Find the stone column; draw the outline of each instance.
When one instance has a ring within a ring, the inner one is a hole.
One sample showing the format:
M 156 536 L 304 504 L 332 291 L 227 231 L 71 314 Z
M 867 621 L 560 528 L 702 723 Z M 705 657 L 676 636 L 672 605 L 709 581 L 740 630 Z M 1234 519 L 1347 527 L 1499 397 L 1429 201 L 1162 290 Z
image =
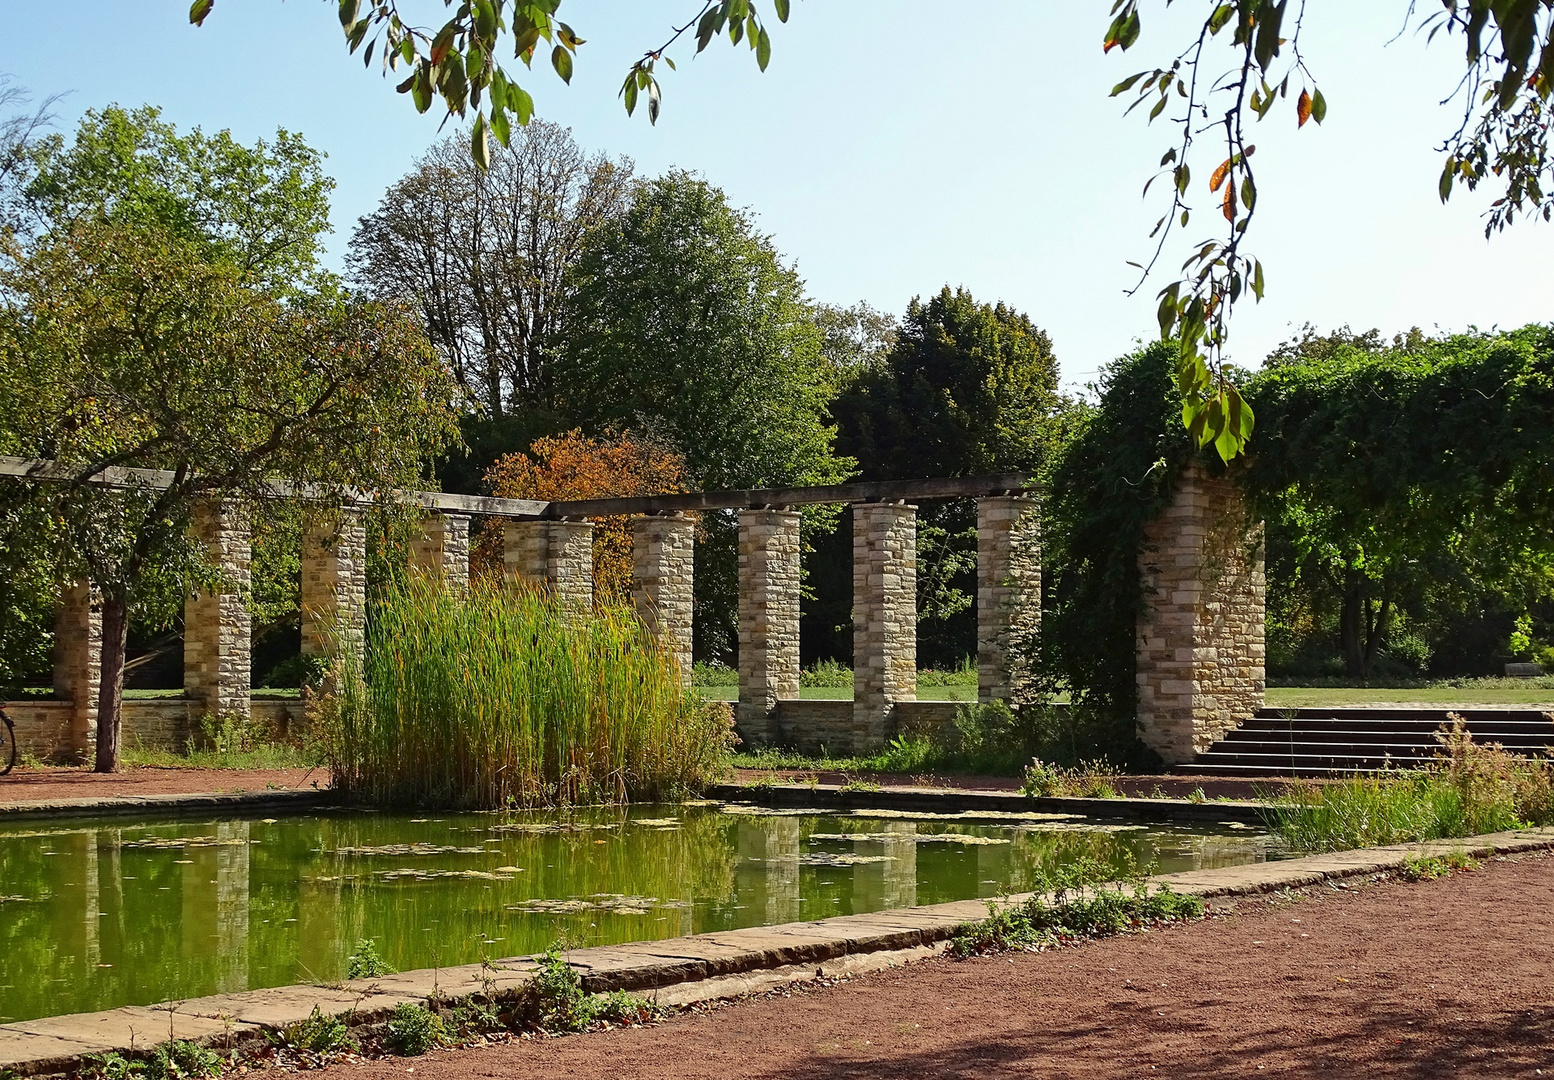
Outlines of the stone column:
M 303 531 L 301 559 L 301 652 L 304 657 L 330 657 L 339 652 L 352 652 L 359 667 L 363 656 L 366 602 L 366 536 L 363 515 L 360 511 L 343 510 L 337 520 L 312 523 Z
M 736 715 L 736 731 L 746 743 L 757 746 L 773 744 L 778 738 L 776 709 L 778 700 L 799 697 L 800 513 L 786 510 L 741 510 L 739 516 L 738 555 L 739 579 L 738 611 L 739 617 L 739 699 Z
M 977 625 L 979 701 L 1022 702 L 1028 690 L 1029 675 L 1025 665 L 1037 643 L 1041 614 L 1041 566 L 1039 501 L 1032 496 L 999 496 L 977 499 Z
M 695 522 L 684 514 L 637 517 L 632 524 L 633 578 L 633 600 L 637 613 L 677 662 L 683 685 L 690 687 L 692 660 L 694 554 Z
M 504 572 L 509 579 L 548 589 L 569 606 L 581 610 L 590 610 L 593 600 L 593 523 L 585 520 L 542 521 L 538 520 L 506 520 L 504 524 Z
M 98 696 L 101 671 L 102 629 L 100 597 L 88 582 L 80 582 L 64 590 L 55 621 L 53 688 L 56 695 L 72 702 L 71 717 L 53 754 L 62 760 L 83 760 L 90 757 L 95 744 Z
M 894 702 L 916 700 L 916 506 L 900 504 L 862 503 L 853 505 L 854 659 L 853 751 L 859 753 L 882 746 L 889 736 Z
M 467 589 L 469 581 L 470 516 L 455 514 L 432 514 L 422 520 L 421 536 L 411 544 L 411 564 L 413 568 L 447 583 L 455 589 Z
M 1146 607 L 1136 623 L 1139 736 L 1169 764 L 1186 763 L 1262 707 L 1265 687 L 1265 580 L 1262 524 L 1251 520 L 1244 495 L 1236 483 L 1193 464 L 1182 475 L 1169 505 L 1148 525 L 1140 565 Z
M 194 525 L 196 535 L 206 548 L 208 562 L 219 569 L 228 582 L 214 592 L 203 591 L 192 594 L 185 602 L 184 660 L 184 690 L 191 703 L 190 718 L 196 721 L 203 716 L 247 719 L 250 714 L 251 659 L 250 654 L 251 622 L 244 595 L 251 584 L 250 530 L 243 508 L 232 502 L 211 499 L 195 507 Z

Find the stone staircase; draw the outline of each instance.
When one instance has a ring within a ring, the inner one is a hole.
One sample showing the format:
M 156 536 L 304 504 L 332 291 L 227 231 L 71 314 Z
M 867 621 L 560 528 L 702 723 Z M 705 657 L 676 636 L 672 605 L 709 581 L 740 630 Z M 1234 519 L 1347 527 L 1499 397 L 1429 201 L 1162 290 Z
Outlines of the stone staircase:
M 1431 759 L 1440 747 L 1433 734 L 1448 721 L 1448 711 L 1463 714 L 1475 742 L 1502 744 L 1509 751 L 1530 756 L 1554 753 L 1554 719 L 1541 709 L 1352 708 L 1264 709 L 1197 757 L 1193 763 L 1176 767 L 1178 773 L 1226 776 L 1282 776 L 1315 777 L 1372 772 L 1388 766 L 1405 767 Z

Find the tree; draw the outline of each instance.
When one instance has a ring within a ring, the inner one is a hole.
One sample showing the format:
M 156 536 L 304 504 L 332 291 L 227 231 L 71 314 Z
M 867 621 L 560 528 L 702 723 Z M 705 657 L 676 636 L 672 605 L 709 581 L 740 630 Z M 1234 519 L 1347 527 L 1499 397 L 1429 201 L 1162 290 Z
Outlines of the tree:
M 631 185 L 632 163 L 600 155 L 586 156 L 563 127 L 537 120 L 513 140 L 511 149 L 493 154 L 488 170 L 477 169 L 457 135 L 433 146 L 384 196 L 375 212 L 360 219 L 347 257 L 355 282 L 373 296 L 411 304 L 470 401 L 496 424 L 512 409 L 556 409 L 557 391 L 551 369 L 566 278 L 589 232 L 618 215 L 626 205 Z
M 1178 131 L 1159 163 L 1169 203 L 1150 236 L 1160 240 L 1133 293 L 1148 279 L 1174 229 L 1190 223 L 1191 155 L 1199 135 L 1221 132 L 1224 160 L 1207 173 L 1209 194 L 1225 222 L 1223 235 L 1192 243 L 1180 277 L 1159 293 L 1160 339 L 1178 343 L 1177 383 L 1184 423 L 1201 446 L 1212 446 L 1226 461 L 1243 451 L 1255 420 L 1222 359 L 1233 308 L 1247 294 L 1260 299 L 1265 285 L 1261 262 L 1242 248 L 1258 200 L 1247 119 L 1264 119 L 1284 100 L 1300 126 L 1325 118 L 1328 104 L 1298 49 L 1306 7 L 1299 1 L 1289 23 L 1289 0 L 1205 0 L 1199 30 L 1167 65 L 1136 73 L 1115 86 L 1113 96 L 1136 91 L 1132 109 L 1153 99 L 1149 121 L 1164 116 Z M 1419 21 L 1430 37 L 1462 35 L 1467 69 L 1458 90 L 1464 119 L 1445 141 L 1439 192 L 1444 202 L 1460 180 L 1472 190 L 1485 181 L 1504 188 L 1491 207 L 1486 232 L 1506 227 L 1519 215 L 1551 218 L 1554 208 L 1544 189 L 1554 189 L 1554 162 L 1548 151 L 1554 72 L 1554 0 L 1442 0 L 1442 10 Z M 506 144 L 512 118 L 527 124 L 534 103 L 495 59 L 509 43 L 527 66 L 540 42 L 552 43 L 551 66 L 568 82 L 581 38 L 556 16 L 561 0 L 486 0 L 461 4 L 441 29 L 424 31 L 403 23 L 395 0 L 342 0 L 339 16 L 352 53 L 367 41 L 366 64 L 378 40 L 385 75 L 403 63 L 411 73 L 398 87 L 424 113 L 439 96 L 452 116 L 476 109 L 471 148 L 477 161 L 486 160 L 490 132 Z M 656 121 L 662 94 L 654 69 L 680 37 L 694 26 L 698 54 L 724 32 L 733 44 L 747 42 L 763 72 L 771 57 L 771 42 L 755 0 L 704 0 L 691 19 L 632 65 L 620 92 L 629 114 L 645 91 L 650 119 Z M 1114 0 L 1102 48 L 1128 51 L 1142 36 L 1141 0 Z M 202 23 L 215 0 L 193 0 L 190 21 Z M 772 10 L 786 22 L 790 0 L 773 0 Z M 1228 47 L 1223 67 L 1214 59 L 1216 43 Z M 1414 1 L 1402 9 L 1406 23 L 1415 22 Z
M 556 373 L 569 389 L 570 419 L 588 433 L 632 429 L 683 453 L 687 483 L 706 489 L 835 483 L 850 475 L 853 462 L 834 454 L 827 407 L 833 391 L 816 326 L 796 271 L 783 264 L 769 239 L 756 233 L 748 214 L 730 207 L 722 191 L 684 172 L 674 172 L 640 185 L 626 214 L 590 235 L 575 270 L 564 322 L 564 345 Z M 717 513 L 703 517 L 704 541 L 696 548 L 698 652 L 726 654 L 735 640 L 733 614 L 737 594 L 733 517 Z M 835 518 L 835 510 L 806 510 L 810 531 Z
M 74 145 L 56 139 L 40 154 L 28 193 L 36 232 L 6 245 L 0 277 L 0 439 L 6 453 L 52 458 L 71 470 L 66 482 L 6 485 L 6 523 L 46 535 L 55 573 L 64 581 L 87 577 L 102 590 L 104 639 L 96 766 L 105 772 L 116 768 L 127 624 L 132 606 L 215 581 L 189 529 L 195 505 L 208 497 L 232 500 L 263 516 L 270 479 L 319 483 L 329 492 L 414 485 L 424 461 L 452 436 L 454 386 L 420 331 L 402 311 L 350 297 L 318 273 L 310 258 L 327 217 L 313 152 L 283 136 L 278 149 L 239 147 L 227 137 L 181 136 L 158 122 L 154 110 L 87 115 Z M 110 465 L 170 470 L 171 484 L 112 492 L 87 481 Z M 254 206 L 269 206 L 274 216 L 257 220 Z
M 928 299 L 914 298 L 888 352 L 853 369 L 833 408 L 838 422 L 838 450 L 858 459 L 863 479 L 878 480 L 1015 471 L 1040 472 L 1057 438 L 1062 401 L 1057 389 L 1058 369 L 1049 338 L 1029 317 L 1004 305 L 979 302 L 966 290 L 945 288 Z M 921 651 L 932 663 L 954 663 L 975 651 L 972 611 L 976 542 L 974 507 L 968 500 L 925 505 L 919 524 L 919 599 Z M 846 551 L 833 550 L 831 558 L 845 567 Z M 835 609 L 828 623 L 844 612 Z
M 575 430 L 559 436 L 537 439 L 528 453 L 514 453 L 501 458 L 486 472 L 486 484 L 493 496 L 551 501 L 652 495 L 683 491 L 684 462 L 677 452 L 628 433 L 595 440 Z M 628 516 L 619 515 L 594 519 L 593 548 L 595 599 L 602 603 L 629 603 L 632 585 L 632 526 Z M 480 553 L 488 566 L 500 561 L 499 532 L 493 531 L 482 537 Z

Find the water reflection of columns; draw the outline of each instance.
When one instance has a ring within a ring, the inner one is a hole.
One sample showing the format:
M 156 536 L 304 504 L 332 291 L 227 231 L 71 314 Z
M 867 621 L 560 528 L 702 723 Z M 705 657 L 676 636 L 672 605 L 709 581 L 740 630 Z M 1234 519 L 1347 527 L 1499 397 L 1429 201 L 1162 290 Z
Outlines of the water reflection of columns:
M 800 834 L 799 819 L 795 817 L 773 816 L 738 822 L 736 840 L 741 862 L 737 873 L 737 893 L 742 900 L 749 897 L 749 910 L 758 913 L 761 924 L 772 925 L 796 921 L 800 918 L 799 843 Z
M 248 967 L 250 827 L 246 820 L 215 824 L 216 847 L 185 848 L 189 862 L 183 875 L 182 953 L 191 959 L 213 958 L 217 993 L 248 989 Z
M 884 856 L 885 861 L 858 864 L 853 871 L 854 910 L 860 912 L 915 906 L 917 889 L 917 823 L 907 822 L 891 822 L 884 840 L 861 840 L 854 843 L 857 854 L 868 856 Z
M 95 830 L 85 830 L 80 835 L 83 857 L 82 863 L 83 911 L 84 922 L 83 945 L 84 963 L 89 970 L 101 963 L 101 946 L 99 932 L 101 907 L 99 861 L 97 834 Z

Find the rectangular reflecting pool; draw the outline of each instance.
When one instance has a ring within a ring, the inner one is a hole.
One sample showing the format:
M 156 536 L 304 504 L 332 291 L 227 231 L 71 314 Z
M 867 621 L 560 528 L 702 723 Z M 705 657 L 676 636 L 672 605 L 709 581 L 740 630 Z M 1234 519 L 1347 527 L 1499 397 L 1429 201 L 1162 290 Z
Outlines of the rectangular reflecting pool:
M 1130 858 L 1164 872 L 1241 864 L 1270 858 L 1270 838 L 1242 825 L 1180 827 L 1106 824 L 1062 815 L 779 811 L 708 803 L 539 813 L 399 814 L 347 811 L 293 817 L 81 822 L 0 826 L 0 1022 L 344 977 L 350 952 L 366 938 L 400 971 L 536 953 L 561 939 L 575 948 L 1014 893 L 1027 889 L 1041 867 L 1088 856 L 1123 868 Z

